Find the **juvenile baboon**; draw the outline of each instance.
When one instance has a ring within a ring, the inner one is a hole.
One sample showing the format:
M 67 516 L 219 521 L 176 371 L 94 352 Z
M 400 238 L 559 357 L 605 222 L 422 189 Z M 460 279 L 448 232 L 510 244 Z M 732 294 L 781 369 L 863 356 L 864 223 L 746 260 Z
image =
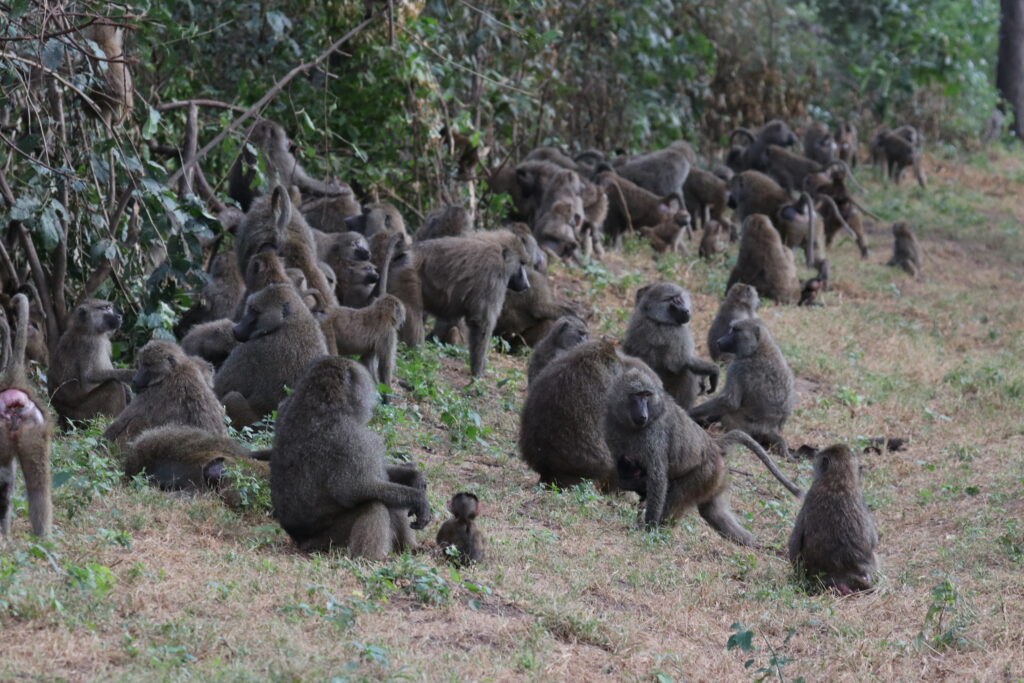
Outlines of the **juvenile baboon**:
M 616 173 L 640 187 L 660 197 L 676 195 L 682 204 L 684 193 L 683 187 L 695 156 L 689 145 L 683 141 L 676 141 L 663 149 L 634 157 L 616 167 Z
M 349 226 L 345 220 L 351 217 L 358 216 L 363 212 L 350 187 L 341 186 L 341 194 L 317 198 L 310 201 L 304 201 L 302 205 L 303 216 L 311 228 L 324 233 L 331 234 L 343 233 L 349 230 Z
M 817 453 L 814 465 L 814 476 L 788 541 L 788 555 L 793 566 L 802 570 L 806 576 L 844 595 L 870 588 L 876 566 L 875 551 L 878 541 L 877 529 L 863 497 L 860 480 L 860 464 L 858 456 L 844 444 L 837 444 Z
M 894 131 L 880 133 L 876 140 L 877 147 L 886 164 L 888 178 L 896 184 L 899 183 L 905 168 L 911 167 L 916 178 L 921 188 L 925 188 L 926 184 L 923 171 L 921 167 L 921 149 L 915 142 L 907 139 L 909 137 Z M 918 139 L 915 133 L 914 140 Z
M 392 204 L 385 202 L 366 205 L 360 214 L 345 219 L 348 230 L 362 234 L 368 239 L 380 232 L 407 234 L 404 220 L 399 212 Z
M 778 233 L 766 215 L 752 214 L 744 222 L 737 261 L 731 272 L 727 285 L 727 290 L 735 283 L 740 282 L 753 286 L 761 296 L 783 304 L 793 304 L 798 302 L 801 290 L 792 251 L 784 246 Z
M 483 506 L 476 495 L 468 492 L 460 492 L 453 496 L 447 506 L 453 517 L 443 523 L 437 534 L 436 541 L 442 552 L 457 564 L 465 565 L 471 562 L 482 562 L 485 557 L 485 539 L 475 522 L 476 518 L 483 510 Z M 450 549 L 454 549 L 458 553 L 453 553 Z
M 820 122 L 813 122 L 805 131 L 803 143 L 803 152 L 806 157 L 823 166 L 827 165 L 838 158 L 838 147 L 836 141 L 826 125 Z
M 414 266 L 412 251 L 407 239 L 400 239 L 395 246 L 390 262 L 386 293 L 396 296 L 402 303 L 405 309 L 405 320 L 399 331 L 400 340 L 411 347 L 424 343 L 423 309 L 422 292 L 419 276 Z M 374 236 L 371 246 L 373 263 L 379 271 L 383 270 L 386 256 L 390 243 L 390 237 L 382 232 Z M 377 293 L 385 293 L 378 283 Z
M 845 162 L 851 169 L 856 168 L 859 161 L 859 150 L 858 131 L 856 125 L 849 121 L 843 121 L 837 128 L 834 135 L 837 146 L 837 158 Z
M 733 323 L 728 334 L 716 340 L 720 349 L 736 356 L 728 367 L 724 388 L 719 394 L 689 411 L 690 418 L 704 426 L 720 421 L 725 430 L 740 429 L 767 446 L 776 445 L 781 456 L 790 457 L 788 446 L 781 432 L 795 405 L 796 398 L 793 373 L 764 323 L 760 319 L 750 318 Z
M 371 255 L 368 240 L 362 235 L 356 232 L 324 233 L 313 229 L 313 234 L 318 259 L 326 263 L 337 272 L 340 268 L 338 264 L 345 261 L 370 261 Z
M 765 173 L 777 181 L 787 193 L 798 191 L 804 187 L 804 181 L 807 176 L 819 172 L 823 169 L 823 165 L 796 152 L 776 145 L 769 145 L 764 152 L 765 166 Z
M 698 254 L 702 259 L 710 259 L 715 255 L 723 252 L 727 250 L 730 242 L 730 233 L 729 228 L 717 221 L 713 220 L 705 223 L 700 242 Z
M 102 84 L 90 91 L 90 96 L 99 109 L 98 113 L 87 105 L 86 111 L 103 119 L 108 126 L 118 125 L 124 122 L 132 112 L 134 95 L 133 80 L 124 49 L 124 29 L 114 24 L 105 23 L 101 20 L 88 26 L 83 32 L 84 37 L 93 42 L 102 53 L 103 62 L 99 60 L 97 55 L 85 52 L 91 58 L 96 69 L 102 73 Z
M 235 254 L 228 252 L 221 252 L 214 259 L 211 267 L 209 281 L 203 286 L 197 303 L 184 314 L 174 329 L 175 335 L 180 338 L 185 336 L 194 326 L 230 317 L 234 315 L 244 297 L 245 285 L 242 275 L 238 269 L 238 263 Z
M 457 205 L 448 205 L 429 214 L 422 225 L 413 235 L 413 241 L 417 242 L 442 237 L 460 237 L 467 236 L 473 232 L 473 226 L 470 214 L 464 207 Z
M 181 346 L 186 355 L 198 357 L 212 364 L 215 368 L 219 368 L 239 342 L 235 337 L 233 331 L 236 324 L 234 320 L 227 318 L 194 326 L 181 341 Z
M 718 339 L 728 334 L 733 323 L 758 317 L 757 312 L 760 305 L 760 299 L 756 289 L 749 285 L 738 282 L 730 286 L 709 329 L 707 336 L 707 343 L 709 354 L 714 361 L 729 362 L 733 359 L 734 355 L 719 348 Z
M 281 405 L 276 425 L 271 462 L 271 494 L 275 518 L 303 551 L 327 551 L 334 547 L 347 547 L 352 556 L 381 559 L 391 552 L 415 545 L 412 529 L 423 529 L 432 519 L 424 476 L 413 467 L 387 466 L 383 440 L 367 427 L 372 415 L 376 396 L 372 379 L 363 367 L 348 358 L 326 357 L 313 361 L 295 387 L 294 393 Z M 410 526 L 409 515 L 416 517 Z
M 414 262 L 421 284 L 425 311 L 437 317 L 442 327 L 449 328 L 463 318 L 468 326 L 471 375 L 480 376 L 485 368 L 487 347 L 504 302 L 506 290 L 520 292 L 530 288 L 526 268 L 530 260 L 522 241 L 514 234 L 497 231 L 490 237 L 475 236 L 440 238 L 414 244 Z
M 913 277 L 918 277 L 921 271 L 921 258 L 919 244 L 914 234 L 907 223 L 902 221 L 893 224 L 892 231 L 894 239 L 893 254 L 887 265 L 901 268 Z
M 702 429 L 666 394 L 656 376 L 647 368 L 632 368 L 624 371 L 613 383 L 607 395 L 604 422 L 604 432 L 609 451 L 616 463 L 620 488 L 638 492 L 645 503 L 644 519 L 647 529 L 676 521 L 687 509 L 696 506 L 700 515 L 722 536 L 739 544 L 749 546 L 756 544 L 754 536 L 741 526 L 731 510 L 728 472 L 725 462 L 726 451 L 732 444 L 740 444 L 752 451 L 790 492 L 799 497 L 801 491 L 781 473 L 768 455 L 744 432 L 735 430 L 715 439 Z
M 25 353 L 29 320 L 29 302 L 24 294 L 16 294 L 12 300 L 16 323 L 13 341 L 6 315 L 0 315 L 0 537 L 9 536 L 13 509 L 12 501 L 15 485 L 15 460 L 23 475 L 28 501 L 30 523 L 34 534 L 45 537 L 50 534 L 52 523 L 50 449 L 54 423 L 49 411 L 29 382 L 25 370 Z
M 635 305 L 623 344 L 623 351 L 642 360 L 656 372 L 664 384 L 667 392 L 684 408 L 689 408 L 702 390 L 703 380 L 698 381 L 698 376 L 709 378 L 709 393 L 713 393 L 717 385 L 719 372 L 718 365 L 697 358 L 693 339 L 688 324 L 691 318 L 691 305 L 689 293 L 674 283 L 661 282 L 641 288 L 636 295 Z
M 214 390 L 225 406 L 234 426 L 239 428 L 251 424 L 275 409 L 286 394 L 285 387 L 293 387 L 310 361 L 328 352 L 319 324 L 292 286 L 288 284 L 265 287 L 248 298 L 245 314 L 233 331 L 235 338 L 241 343 L 232 350 L 215 375 Z
M 137 357 L 138 368 L 133 379 L 133 387 L 137 395 L 132 401 L 105 430 L 104 437 L 122 446 L 138 434 L 149 429 L 167 424 L 192 426 L 214 434 L 228 435 L 224 420 L 224 410 L 213 391 L 212 383 L 213 369 L 208 362 L 186 356 L 184 351 L 174 342 L 153 339 L 142 348 Z
M 582 259 L 581 233 L 583 222 L 582 204 L 577 196 L 565 201 L 559 201 L 547 206 L 543 212 L 538 212 L 535 222 L 534 234 L 539 245 L 553 257 L 565 260 L 572 259 L 578 262 Z
M 282 185 L 287 188 L 293 185 L 297 186 L 302 193 L 317 196 L 331 196 L 351 193 L 351 190 L 336 184 L 329 184 L 311 178 L 290 151 L 290 141 L 283 127 L 269 119 L 260 119 L 253 125 L 248 134 L 248 139 L 264 156 L 267 169 L 267 178 L 269 186 Z
M 731 146 L 737 134 L 741 134 L 749 139 L 750 144 L 735 154 L 730 153 L 727 163 L 737 173 L 748 170 L 754 170 L 763 171 L 767 166 L 765 152 L 770 145 L 776 145 L 780 147 L 791 147 L 797 143 L 797 138 L 785 122 L 776 119 L 768 122 L 761 128 L 756 133 L 748 128 L 736 128 L 730 135 L 729 141 Z
M 817 202 L 817 207 L 824 220 L 826 247 L 830 247 L 836 235 L 841 231 L 846 230 L 852 234 L 860 250 L 862 258 L 867 258 L 868 248 L 860 215 L 861 211 L 878 218 L 859 203 L 848 189 L 846 181 L 849 175 L 849 167 L 838 163 L 829 166 L 821 172 L 805 177 L 804 188 Z
M 683 187 L 685 207 L 690 215 L 695 227 L 703 227 L 710 221 L 724 222 L 724 212 L 727 206 L 728 194 L 727 183 L 713 173 L 701 169 L 693 168 L 687 176 Z
M 373 298 L 379 287 L 380 277 L 378 270 L 370 261 L 357 261 L 333 259 L 332 267 L 335 271 L 338 278 L 336 288 L 338 303 L 343 306 L 357 308 L 366 306 Z
M 653 249 L 656 253 L 675 253 L 688 254 L 689 250 L 683 239 L 685 233 L 683 227 L 674 222 L 667 222 L 654 227 L 647 227 L 641 228 L 641 232 L 650 242 Z
M 610 171 L 601 171 L 597 177 L 597 182 L 607 194 L 609 203 L 607 216 L 604 223 L 604 232 L 616 246 L 621 244 L 623 234 L 632 230 L 638 231 L 644 227 L 654 227 L 673 222 L 688 230 L 691 219 L 679 194 L 672 194 L 660 197 Z
M 527 369 L 527 377 L 528 383 L 532 382 L 553 360 L 559 357 L 567 351 L 587 341 L 589 334 L 586 323 L 582 320 L 573 315 L 567 315 L 557 319 L 545 336 L 538 341 L 531 354 Z
M 114 417 L 123 410 L 128 401 L 127 384 L 132 380 L 133 371 L 114 369 L 110 358 L 111 348 L 110 335 L 121 326 L 122 317 L 113 311 L 113 304 L 105 300 L 87 299 L 75 308 L 68 327 L 57 345 L 47 377 L 52 406 L 63 420 L 87 420 L 101 415 Z
M 522 292 L 507 291 L 501 311 L 494 328 L 494 333 L 512 342 L 521 340 L 531 347 L 537 344 L 548 332 L 556 320 L 563 316 L 575 316 L 579 313 L 574 306 L 555 298 L 546 275 L 532 268 L 526 268 L 530 287 Z

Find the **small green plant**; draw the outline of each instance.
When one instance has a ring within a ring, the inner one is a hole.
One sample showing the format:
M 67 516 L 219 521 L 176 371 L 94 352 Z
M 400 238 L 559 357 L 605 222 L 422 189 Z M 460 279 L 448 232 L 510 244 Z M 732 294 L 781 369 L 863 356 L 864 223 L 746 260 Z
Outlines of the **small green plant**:
M 229 468 L 225 469 L 225 476 L 230 485 L 230 497 L 232 504 L 241 510 L 249 512 L 269 513 L 272 508 L 269 480 L 262 476 L 252 463 L 239 459 Z
M 425 604 L 440 605 L 448 602 L 452 593 L 451 585 L 438 573 L 436 568 L 423 564 L 407 554 L 400 556 L 393 562 L 377 567 L 372 571 L 366 572 L 353 565 L 357 575 L 371 599 L 386 600 L 389 595 L 396 592 L 402 592 Z
M 53 483 L 55 502 L 64 507 L 68 519 L 73 519 L 87 508 L 95 497 L 103 498 L 110 494 L 121 479 L 122 466 L 108 453 L 106 444 L 101 436 L 103 426 L 97 421 L 93 421 L 86 427 L 72 431 L 66 439 L 57 441 L 54 446 Z
M 782 668 L 796 660 L 780 654 L 771 644 L 765 636 L 761 635 L 770 655 L 764 665 L 754 670 L 754 681 L 759 683 L 770 678 L 778 678 L 781 682 L 783 679 Z M 743 652 L 755 653 L 756 649 L 753 644 L 755 635 L 753 630 L 744 628 L 741 623 L 735 622 L 730 627 L 733 631 L 726 643 L 727 650 L 739 649 Z M 749 669 L 757 663 L 757 658 L 753 656 L 744 662 L 744 668 Z M 786 637 L 783 642 L 783 646 L 787 645 L 789 641 L 795 633 L 795 629 L 788 629 Z M 803 677 L 795 678 L 793 683 L 803 683 Z
M 72 585 L 86 592 L 91 593 L 94 597 L 101 598 L 109 594 L 116 584 L 116 577 L 108 567 L 93 562 L 81 567 L 75 566 L 64 567 Z
M 965 600 L 950 579 L 945 578 L 931 588 L 932 600 L 925 615 L 924 627 L 915 640 L 919 646 L 925 646 L 940 651 L 953 647 L 966 647 L 970 642 L 966 635 L 966 631 L 974 620 L 975 614 L 972 608 Z

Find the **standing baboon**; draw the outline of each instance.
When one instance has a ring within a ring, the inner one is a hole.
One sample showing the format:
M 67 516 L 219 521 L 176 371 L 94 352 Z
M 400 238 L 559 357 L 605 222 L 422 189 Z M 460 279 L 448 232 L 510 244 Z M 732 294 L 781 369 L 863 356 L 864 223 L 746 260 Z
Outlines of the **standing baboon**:
M 199 296 L 199 301 L 186 311 L 174 329 L 175 336 L 182 338 L 196 325 L 232 317 L 235 313 L 244 297 L 245 285 L 242 275 L 238 269 L 238 263 L 235 254 L 228 252 L 221 252 L 214 258 L 210 271 L 210 279 L 203 287 Z
M 748 217 L 744 222 L 737 261 L 731 272 L 727 285 L 727 291 L 734 283 L 741 282 L 754 286 L 759 295 L 782 304 L 793 304 L 798 302 L 801 290 L 792 251 L 784 246 L 778 233 L 767 216 L 755 214 Z
M 698 253 L 701 258 L 708 259 L 727 250 L 730 242 L 730 232 L 729 228 L 718 221 L 712 220 L 705 223 L 700 242 Z
M 914 234 L 907 223 L 902 221 L 893 224 L 892 229 L 894 239 L 893 254 L 887 265 L 901 268 L 913 277 L 918 277 L 921 271 L 921 254 L 919 244 Z
M 921 148 L 923 140 L 918 132 L 911 126 L 907 125 L 891 131 L 882 131 L 876 134 L 871 143 L 871 152 L 872 160 L 876 162 L 881 161 L 885 163 L 887 176 L 893 183 L 898 184 L 905 168 L 911 167 L 921 188 L 926 188 L 925 178 L 921 165 Z
M 123 123 L 132 112 L 134 95 L 133 80 L 124 48 L 124 29 L 112 23 L 106 23 L 101 19 L 87 27 L 83 32 L 84 37 L 96 44 L 103 54 L 102 64 L 97 56 L 87 49 L 83 53 L 92 59 L 96 70 L 103 74 L 101 84 L 89 93 L 91 98 L 100 111 L 96 111 L 90 106 L 86 106 L 87 113 L 101 117 L 108 127 Z
M 464 565 L 470 562 L 482 562 L 485 556 L 485 539 L 475 522 L 476 518 L 484 509 L 475 493 L 461 492 L 453 496 L 447 506 L 453 517 L 443 523 L 436 536 L 436 541 L 441 551 L 457 564 Z M 454 549 L 458 553 L 453 553 L 450 549 Z
M 718 339 L 720 350 L 736 355 L 727 370 L 726 381 L 721 393 L 689 411 L 690 417 L 703 427 L 720 420 L 725 430 L 741 429 L 763 444 L 777 446 L 780 455 L 786 457 L 790 455 L 787 442 L 780 432 L 795 406 L 796 398 L 793 373 L 764 323 L 755 317 L 732 323 L 729 333 Z
M 468 326 L 471 375 L 480 376 L 485 368 L 487 347 L 504 302 L 506 290 L 520 292 L 530 288 L 526 270 L 530 257 L 521 241 L 515 234 L 498 231 L 486 238 L 480 236 L 440 238 L 414 244 L 414 262 L 421 284 L 425 311 L 437 317 L 440 328 L 447 330 L 463 318 Z
M 570 349 L 587 341 L 589 334 L 586 323 L 582 320 L 572 315 L 568 315 L 558 319 L 543 338 L 538 341 L 531 354 L 527 369 L 527 377 L 528 383 L 532 382 L 550 363 Z
M 269 186 L 282 185 L 286 188 L 295 185 L 304 194 L 316 196 L 329 196 L 351 194 L 351 189 L 335 184 L 329 184 L 311 178 L 290 151 L 290 141 L 283 127 L 271 120 L 261 119 L 254 124 L 248 134 L 248 140 L 263 154 L 267 170 L 267 178 Z
M 835 163 L 826 168 L 821 172 L 808 176 L 804 181 L 804 190 L 814 198 L 824 221 L 826 247 L 830 247 L 837 234 L 844 230 L 852 234 L 860 250 L 862 258 L 867 258 L 868 250 L 860 213 L 862 211 L 877 218 L 874 214 L 867 210 L 857 201 L 849 190 L 846 182 L 850 169 L 844 164 Z
M 105 300 L 87 299 L 74 309 L 69 326 L 58 343 L 47 376 L 52 406 L 63 420 L 87 420 L 101 415 L 113 417 L 123 411 L 128 399 L 127 383 L 132 380 L 133 370 L 115 370 L 110 360 L 111 348 L 110 335 L 121 326 L 122 317 L 113 311 L 113 304 Z
M 238 428 L 251 424 L 275 409 L 286 394 L 286 387 L 293 387 L 310 361 L 327 353 L 327 347 L 318 323 L 291 284 L 266 287 L 248 298 L 245 315 L 232 332 L 241 343 L 232 350 L 215 375 L 214 390 L 225 406 L 234 426 Z
M 713 393 L 717 385 L 719 372 L 717 365 L 697 358 L 693 339 L 688 324 L 691 317 L 691 305 L 689 293 L 678 285 L 663 282 L 642 287 L 636 294 L 635 306 L 623 344 L 623 351 L 644 361 L 658 374 L 670 395 L 684 408 L 689 408 L 702 390 L 703 381 L 698 381 L 697 375 L 708 378 L 709 392 Z
M 201 359 L 188 357 L 176 343 L 163 340 L 152 340 L 140 350 L 137 360 L 138 368 L 133 379 L 133 387 L 137 395 L 132 401 L 105 430 L 104 437 L 122 446 L 143 431 L 167 424 L 192 426 L 214 434 L 228 435 L 224 420 L 224 409 L 212 390 L 213 367 Z
M 787 193 L 798 191 L 804 187 L 805 177 L 819 172 L 823 169 L 823 165 L 796 152 L 776 145 L 771 145 L 766 148 L 764 154 L 766 174 L 776 180 Z
M 713 173 L 702 169 L 692 168 L 683 186 L 685 207 L 690 215 L 695 227 L 704 227 L 710 221 L 724 222 L 724 212 L 727 206 L 728 194 L 727 183 Z
M 427 216 L 423 224 L 413 235 L 413 241 L 417 242 L 442 237 L 461 237 L 470 235 L 473 231 L 472 219 L 469 213 L 464 207 L 457 205 L 450 205 L 433 212 Z
M 303 551 L 325 551 L 335 547 L 347 547 L 352 556 L 381 559 L 391 552 L 415 545 L 412 529 L 423 529 L 432 518 L 423 475 L 414 468 L 387 465 L 383 440 L 367 427 L 372 416 L 376 395 L 372 379 L 363 367 L 353 361 L 337 357 L 323 357 L 312 362 L 296 386 L 293 394 L 281 405 L 276 425 L 271 460 L 271 494 L 275 518 Z M 408 516 L 415 515 L 415 520 L 410 526 Z
M 733 354 L 725 352 L 719 348 L 718 339 L 728 334 L 733 323 L 746 319 L 757 318 L 757 311 L 760 305 L 760 301 L 756 289 L 748 284 L 736 283 L 730 286 L 709 329 L 707 337 L 707 343 L 709 354 L 714 361 L 729 362 L 734 358 Z
M 24 294 L 16 294 L 12 300 L 16 322 L 13 344 L 6 316 L 0 314 L 0 537 L 9 536 L 13 508 L 12 501 L 15 485 L 15 460 L 23 474 L 28 501 L 30 523 L 34 534 L 45 537 L 50 534 L 52 523 L 50 448 L 54 424 L 47 408 L 29 382 L 25 370 L 25 353 L 29 320 L 29 303 Z
M 683 187 L 695 156 L 689 145 L 683 141 L 676 141 L 663 149 L 633 157 L 616 167 L 616 174 L 660 197 L 675 195 L 682 201 L 684 194 Z
M 859 161 L 859 151 L 858 130 L 855 124 L 849 121 L 843 121 L 837 128 L 834 135 L 837 146 L 837 158 L 843 161 L 852 169 L 856 168 Z
M 783 243 L 789 247 L 803 246 L 807 264 L 817 266 L 822 259 L 815 259 L 815 246 L 820 256 L 824 250 L 818 246 L 824 236 L 819 229 L 813 203 L 805 192 L 795 203 L 785 190 L 770 177 L 759 172 L 750 170 L 737 174 L 730 182 L 729 206 L 735 209 L 734 214 L 738 220 L 744 221 L 751 215 L 762 214 L 770 219 L 769 225 L 774 227 L 782 236 Z
M 722 536 L 739 544 L 749 546 L 756 544 L 754 536 L 741 526 L 731 510 L 728 471 L 724 460 L 729 445 L 740 444 L 752 451 L 790 492 L 798 497 L 802 492 L 780 472 L 768 454 L 744 432 L 735 430 L 715 439 L 702 429 L 666 394 L 656 376 L 647 368 L 632 368 L 624 371 L 613 383 L 607 394 L 604 421 L 604 432 L 610 453 L 615 461 L 620 488 L 637 492 L 645 503 L 644 520 L 648 529 L 676 521 L 687 509 L 696 506 L 700 515 Z
M 680 253 L 685 255 L 689 253 L 689 249 L 683 240 L 685 228 L 671 220 L 654 227 L 647 227 L 641 228 L 641 232 L 650 242 L 653 249 L 656 253 Z
M 813 481 L 807 493 L 788 542 L 789 558 L 794 567 L 802 569 L 807 578 L 816 580 L 844 595 L 870 588 L 876 566 L 875 551 L 878 541 L 876 526 L 864 501 L 860 480 L 860 464 L 858 456 L 844 444 L 837 444 L 816 453 Z

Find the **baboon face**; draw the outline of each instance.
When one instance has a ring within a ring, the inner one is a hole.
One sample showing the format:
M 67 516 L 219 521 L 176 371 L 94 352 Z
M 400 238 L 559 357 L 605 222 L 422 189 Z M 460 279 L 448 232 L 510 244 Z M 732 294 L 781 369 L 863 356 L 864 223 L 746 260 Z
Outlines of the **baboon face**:
M 745 320 L 734 323 L 731 327 L 729 333 L 716 341 L 721 351 L 734 354 L 738 357 L 748 357 L 756 351 L 760 342 L 762 331 L 762 324 L 757 320 Z
M 357 232 L 339 233 L 332 248 L 332 249 L 341 259 L 355 261 L 366 261 L 370 260 L 370 249 L 365 237 Z
M 104 334 L 119 329 L 122 323 L 122 317 L 114 312 L 112 303 L 108 301 L 91 299 L 82 303 L 76 310 L 76 327 L 87 334 Z
M 512 272 L 507 285 L 508 289 L 514 292 L 522 292 L 528 290 L 530 286 L 526 269 L 527 263 L 527 256 L 524 249 L 521 248 L 517 250 L 503 245 L 502 250 L 503 257 L 506 264 L 506 272 Z
M 665 197 L 659 205 L 659 212 L 661 216 L 661 223 L 673 221 L 678 225 L 685 228 L 690 225 L 691 218 L 685 207 L 684 202 L 680 199 L 678 195 L 673 193 Z
M 368 261 L 362 261 L 353 263 L 348 277 L 346 278 L 350 284 L 359 285 L 375 285 L 380 279 L 379 274 L 376 268 Z
M 303 291 L 308 288 L 306 277 L 302 270 L 297 268 L 288 268 L 284 271 L 289 280 L 298 290 Z
M 473 521 L 483 509 L 476 495 L 468 492 L 460 492 L 453 496 L 448 504 L 448 508 L 452 515 L 459 519 L 467 521 Z
M 567 317 L 558 320 L 556 332 L 559 348 L 566 349 L 572 348 L 587 341 L 589 336 L 588 328 L 580 319 Z
M 250 142 L 259 147 L 266 149 L 284 149 L 286 137 L 282 127 L 272 121 L 266 120 L 260 120 L 255 123 L 250 130 L 249 137 Z
M 901 221 L 893 224 L 892 228 L 892 232 L 895 238 L 905 238 L 909 237 L 910 233 L 909 229 L 906 223 Z
M 253 292 L 272 282 L 284 281 L 285 275 L 285 270 L 276 251 L 265 246 L 261 251 L 252 257 L 246 269 L 246 286 Z
M 139 357 L 139 366 L 132 380 L 133 389 L 136 393 L 140 393 L 149 387 L 159 384 L 170 374 L 182 356 L 180 349 L 174 344 L 169 342 L 156 340 L 148 343 L 141 351 Z
M 691 316 L 691 306 L 690 297 L 687 291 L 677 285 L 669 283 L 660 283 L 642 288 L 637 295 L 637 302 L 646 317 L 660 324 L 671 325 L 683 325 L 689 323 Z
M 762 130 L 761 137 L 765 144 L 772 144 L 787 147 L 797 144 L 797 140 L 796 136 L 784 121 L 778 120 L 773 120 L 766 124 Z
M 736 283 L 731 286 L 726 297 L 734 303 L 748 307 L 752 312 L 759 309 L 760 301 L 756 288 L 743 283 Z
M 661 417 L 665 410 L 660 382 L 651 370 L 634 367 L 627 370 L 618 378 L 609 393 L 609 398 L 607 407 L 608 419 L 621 427 L 630 431 L 640 431 Z
M 247 302 L 243 318 L 233 329 L 233 335 L 237 341 L 244 343 L 273 333 L 284 324 L 285 320 L 292 314 L 292 302 L 285 296 L 285 291 L 294 291 L 291 285 L 274 285 L 265 288 L 250 296 Z

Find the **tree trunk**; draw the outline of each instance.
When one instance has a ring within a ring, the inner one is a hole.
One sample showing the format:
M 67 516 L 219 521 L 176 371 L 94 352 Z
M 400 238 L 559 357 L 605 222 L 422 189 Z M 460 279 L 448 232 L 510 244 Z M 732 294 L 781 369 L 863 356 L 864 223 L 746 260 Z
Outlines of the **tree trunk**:
M 1017 138 L 1024 140 L 1024 0 L 1001 0 L 1001 14 L 999 44 L 996 78 L 996 86 L 1002 96 L 1009 104 L 1013 112 L 1013 130 Z

